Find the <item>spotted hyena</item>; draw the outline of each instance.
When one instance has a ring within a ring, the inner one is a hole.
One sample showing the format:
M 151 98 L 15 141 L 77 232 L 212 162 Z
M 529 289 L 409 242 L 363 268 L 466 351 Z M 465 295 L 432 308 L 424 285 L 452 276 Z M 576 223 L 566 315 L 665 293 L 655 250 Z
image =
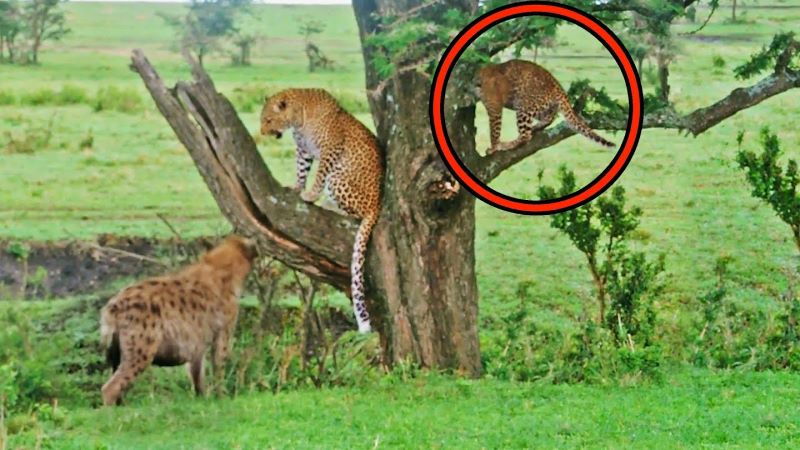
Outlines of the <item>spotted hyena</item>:
M 135 378 L 152 364 L 159 366 L 173 366 L 189 364 L 189 370 L 196 393 L 200 395 L 204 392 L 203 379 L 203 358 L 210 345 L 212 352 L 212 362 L 216 377 L 229 351 L 230 339 L 235 327 L 238 311 L 238 300 L 246 277 L 251 269 L 256 250 L 251 240 L 232 235 L 219 245 L 202 256 L 199 261 L 172 274 L 145 280 L 124 289 L 109 301 L 101 312 L 101 340 L 106 347 L 109 361 L 115 373 L 102 388 L 104 405 L 116 404 Z

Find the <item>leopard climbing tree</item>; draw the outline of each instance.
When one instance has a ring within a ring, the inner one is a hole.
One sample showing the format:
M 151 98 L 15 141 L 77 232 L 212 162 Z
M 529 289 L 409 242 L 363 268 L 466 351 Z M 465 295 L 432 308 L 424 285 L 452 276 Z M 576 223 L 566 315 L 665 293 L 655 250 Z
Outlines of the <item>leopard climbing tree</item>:
M 477 16 L 501 2 L 405 0 L 354 0 L 353 7 L 360 34 L 366 74 L 366 87 L 376 134 L 386 156 L 381 216 L 373 232 L 367 255 L 368 302 L 375 330 L 380 334 L 387 364 L 409 359 L 424 366 L 456 370 L 475 377 L 481 373 L 478 333 L 478 293 L 475 269 L 475 199 L 455 182 L 441 162 L 429 130 L 428 109 L 430 78 L 437 60 L 453 35 Z M 195 63 L 192 82 L 181 82 L 169 90 L 141 52 L 134 52 L 133 62 L 159 108 L 189 152 L 225 217 L 241 231 L 257 238 L 261 252 L 348 293 L 350 254 L 357 222 L 336 213 L 305 204 L 290 186 L 280 186 L 258 153 L 255 144 L 230 103 L 216 89 L 205 71 Z M 487 182 L 522 160 L 575 134 L 562 122 L 547 129 L 519 148 L 484 156 L 475 147 L 475 120 L 474 74 L 489 58 L 507 49 L 534 47 L 537 35 L 550 36 L 559 25 L 554 19 L 530 17 L 506 22 L 486 33 L 464 56 L 448 83 L 446 117 L 450 138 L 465 164 Z M 687 112 L 676 111 L 669 97 L 648 98 L 644 127 L 680 129 L 697 136 L 740 111 L 800 85 L 800 72 L 797 68 L 800 46 L 792 34 L 780 34 L 764 51 L 736 70 L 743 85 L 712 104 Z M 621 1 L 597 2 L 585 0 L 565 2 L 597 15 L 620 34 L 628 25 L 626 18 L 636 13 L 638 27 L 632 32 L 669 33 L 667 25 L 701 2 L 668 0 L 655 4 Z M 576 109 L 593 130 L 622 130 L 626 124 L 626 110 L 586 83 L 576 86 Z M 589 102 L 595 102 L 591 110 L 582 108 Z

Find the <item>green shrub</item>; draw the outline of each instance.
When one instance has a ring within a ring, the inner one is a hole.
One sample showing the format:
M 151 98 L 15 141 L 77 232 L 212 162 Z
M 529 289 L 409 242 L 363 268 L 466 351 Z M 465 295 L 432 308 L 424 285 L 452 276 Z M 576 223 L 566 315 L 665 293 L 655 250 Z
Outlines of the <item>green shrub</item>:
M 89 103 L 88 95 L 85 90 L 77 86 L 68 84 L 63 86 L 56 96 L 55 101 L 55 105 L 69 105 Z
M 5 152 L 9 154 L 31 154 L 35 152 L 49 147 L 53 133 L 52 129 L 53 125 L 52 117 L 46 125 L 37 125 L 39 126 L 30 125 L 20 134 L 13 134 L 9 131 L 6 131 L 4 136 L 6 141 L 4 145 Z
M 57 93 L 51 89 L 47 88 L 42 88 L 35 91 L 22 94 L 20 98 L 21 105 L 34 106 L 52 105 L 56 103 Z
M 729 286 L 732 282 L 728 277 L 728 268 L 732 260 L 726 257 L 718 259 L 714 269 L 716 280 L 715 287 L 699 298 L 703 314 L 697 328 L 694 349 L 691 362 L 699 367 L 722 368 L 726 369 L 744 367 L 760 370 L 800 370 L 800 299 L 795 290 L 799 275 L 793 272 L 787 273 L 788 289 L 774 298 L 775 307 L 768 310 L 744 308 L 729 298 Z
M 363 336 L 354 331 L 341 332 L 342 320 L 350 320 L 350 311 L 330 306 L 325 295 L 322 304 L 315 304 L 323 288 L 310 281 L 306 287 L 298 277 L 289 277 L 285 269 L 269 269 L 268 274 L 254 281 L 257 298 L 240 302 L 240 310 L 232 355 L 226 366 L 225 386 L 228 392 L 237 393 L 259 390 L 277 391 L 301 387 L 322 387 L 358 385 L 376 378 L 376 363 L 380 358 L 380 350 L 376 336 Z M 301 307 L 276 307 L 273 299 L 287 296 L 295 296 L 300 299 Z M 347 328 L 353 328 L 348 322 Z
M 260 84 L 248 84 L 235 87 L 233 91 L 230 99 L 236 109 L 241 113 L 252 113 L 260 110 L 264 102 L 265 97 L 272 95 L 279 90 L 271 86 Z
M 15 105 L 17 100 L 16 97 L 13 93 L 3 90 L 0 90 L 0 106 Z
M 612 332 L 590 320 L 583 315 L 569 327 L 556 327 L 551 321 L 543 320 L 532 314 L 529 305 L 533 303 L 529 287 L 521 284 L 516 291 L 519 298 L 516 309 L 501 318 L 490 327 L 484 327 L 485 332 L 481 343 L 483 364 L 487 376 L 504 380 L 527 381 L 543 381 L 555 383 L 587 382 L 592 383 L 627 382 L 641 379 L 660 379 L 663 357 L 660 347 L 653 345 L 641 347 L 618 346 Z
M 120 88 L 116 86 L 107 86 L 99 89 L 96 94 L 92 105 L 94 112 L 109 111 L 116 111 L 126 113 L 135 113 L 143 111 L 144 107 L 143 101 L 136 90 L 129 88 Z
M 778 160 L 781 154 L 780 143 L 776 135 L 766 127 L 761 130 L 761 142 L 763 150 L 760 154 L 750 151 L 742 150 L 743 133 L 739 132 L 738 140 L 740 149 L 737 153 L 736 160 L 740 169 L 746 172 L 746 178 L 752 188 L 751 195 L 756 198 L 761 199 L 771 207 L 781 220 L 785 222 L 791 229 L 797 249 L 800 251 L 800 195 L 797 190 L 800 177 L 796 160 L 789 159 L 785 168 L 779 165 Z
M 644 346 L 650 345 L 654 334 L 655 313 L 652 308 L 652 301 L 661 291 L 659 276 L 664 270 L 663 255 L 654 261 L 649 261 L 643 253 L 632 251 L 627 243 L 638 227 L 642 210 L 636 206 L 627 210 L 624 187 L 615 186 L 612 190 L 594 201 L 573 209 L 551 216 L 551 226 L 565 234 L 586 259 L 588 268 L 594 284 L 598 308 L 597 322 L 613 333 L 619 345 L 633 345 L 631 340 L 635 338 Z M 577 190 L 575 174 L 562 166 L 559 173 L 561 185 L 558 189 L 540 185 L 539 194 L 542 199 L 551 199 L 568 195 Z

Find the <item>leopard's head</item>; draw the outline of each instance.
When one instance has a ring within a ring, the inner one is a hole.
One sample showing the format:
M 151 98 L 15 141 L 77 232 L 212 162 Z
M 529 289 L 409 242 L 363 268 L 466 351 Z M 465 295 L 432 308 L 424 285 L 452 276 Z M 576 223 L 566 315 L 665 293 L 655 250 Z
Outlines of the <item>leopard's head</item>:
M 474 93 L 479 97 L 482 95 L 482 90 L 490 86 L 495 75 L 496 65 L 492 64 L 487 64 L 482 67 L 477 71 L 476 78 Z
M 282 91 L 270 97 L 266 97 L 265 101 L 261 114 L 261 135 L 270 135 L 281 138 L 284 131 L 297 123 L 302 113 L 302 107 L 297 102 L 293 102 L 289 91 Z

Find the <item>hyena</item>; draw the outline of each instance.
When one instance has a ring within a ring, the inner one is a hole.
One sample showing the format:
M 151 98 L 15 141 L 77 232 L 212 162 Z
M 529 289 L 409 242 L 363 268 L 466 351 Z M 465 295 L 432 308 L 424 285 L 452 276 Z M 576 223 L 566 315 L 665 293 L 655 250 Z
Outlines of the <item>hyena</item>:
M 250 240 L 234 235 L 203 255 L 197 262 L 174 273 L 145 280 L 125 288 L 108 302 L 101 311 L 101 340 L 107 349 L 107 357 L 115 373 L 101 389 L 104 405 L 117 404 L 126 389 L 149 365 L 166 366 L 189 364 L 189 372 L 197 395 L 204 394 L 203 373 L 203 361 L 207 348 L 211 346 L 214 375 L 218 377 L 228 352 L 238 313 L 238 300 L 256 255 L 254 243 Z

